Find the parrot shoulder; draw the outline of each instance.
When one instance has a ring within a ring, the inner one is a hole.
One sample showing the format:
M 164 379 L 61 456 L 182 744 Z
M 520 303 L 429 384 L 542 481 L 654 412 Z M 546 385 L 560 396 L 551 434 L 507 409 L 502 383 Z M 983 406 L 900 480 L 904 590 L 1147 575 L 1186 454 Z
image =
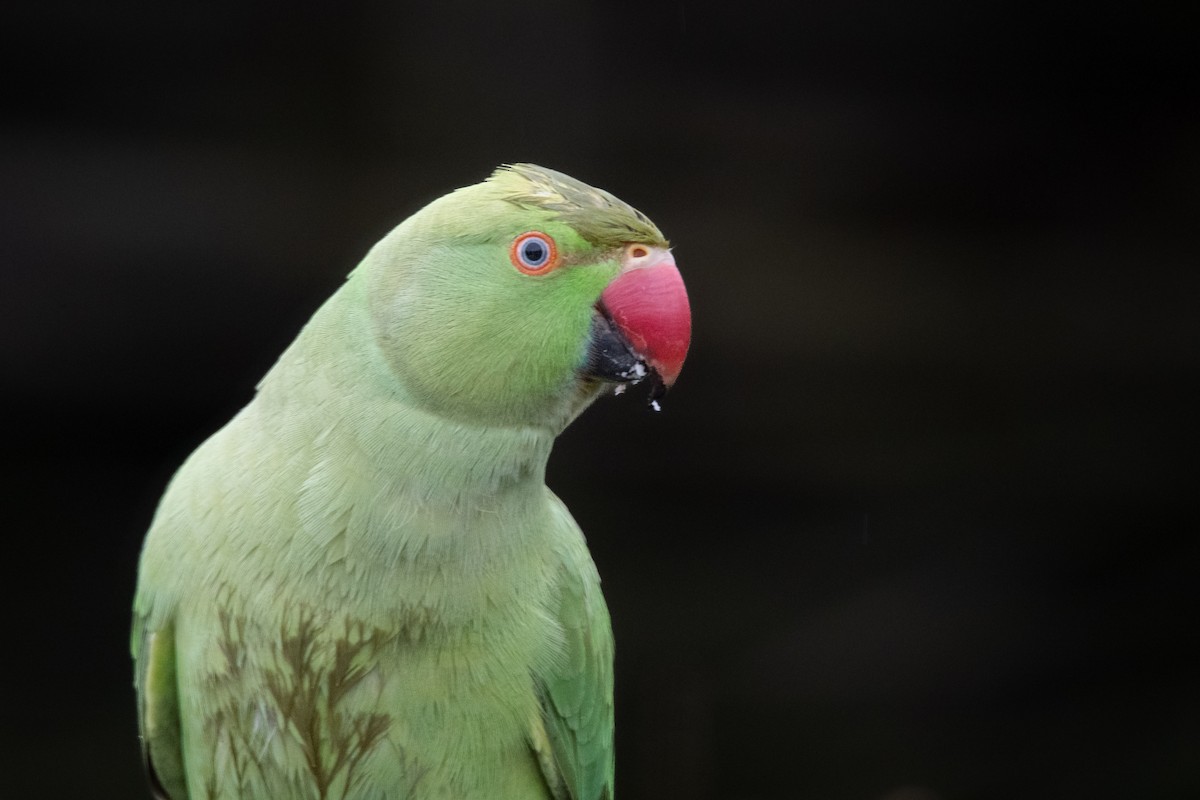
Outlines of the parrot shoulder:
M 551 792 L 559 800 L 609 800 L 613 794 L 614 755 L 613 744 L 613 640 L 608 612 L 601 592 L 599 576 L 587 550 L 583 534 L 561 501 L 550 493 L 556 523 L 562 534 L 558 537 L 561 559 L 560 577 L 554 611 L 563 634 L 563 651 L 553 666 L 534 675 L 542 714 L 535 722 L 529 737 Z

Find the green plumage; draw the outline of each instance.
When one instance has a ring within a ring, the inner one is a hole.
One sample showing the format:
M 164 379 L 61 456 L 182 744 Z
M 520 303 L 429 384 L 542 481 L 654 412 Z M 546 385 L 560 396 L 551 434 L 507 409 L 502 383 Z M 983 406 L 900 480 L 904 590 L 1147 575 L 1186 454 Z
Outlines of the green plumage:
M 159 797 L 209 799 L 605 798 L 613 795 L 612 637 L 597 575 L 576 522 L 544 484 L 544 467 L 556 434 L 594 399 L 602 385 L 581 375 L 596 299 L 618 270 L 622 243 L 666 244 L 652 222 L 617 199 L 550 170 L 520 164 L 427 205 L 384 238 L 317 313 L 260 384 L 252 402 L 193 454 L 174 477 L 155 516 L 142 557 L 132 640 L 144 747 Z M 534 228 L 555 237 L 564 266 L 546 275 L 524 276 L 508 260 L 512 238 Z

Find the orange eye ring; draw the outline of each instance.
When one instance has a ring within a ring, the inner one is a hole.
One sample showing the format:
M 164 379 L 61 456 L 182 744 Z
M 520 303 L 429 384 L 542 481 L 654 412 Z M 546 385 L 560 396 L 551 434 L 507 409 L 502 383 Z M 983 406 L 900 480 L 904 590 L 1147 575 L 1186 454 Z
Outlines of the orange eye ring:
M 510 262 L 522 273 L 528 275 L 542 275 L 552 271 L 561 264 L 554 238 L 540 231 L 529 231 L 516 236 L 510 248 Z

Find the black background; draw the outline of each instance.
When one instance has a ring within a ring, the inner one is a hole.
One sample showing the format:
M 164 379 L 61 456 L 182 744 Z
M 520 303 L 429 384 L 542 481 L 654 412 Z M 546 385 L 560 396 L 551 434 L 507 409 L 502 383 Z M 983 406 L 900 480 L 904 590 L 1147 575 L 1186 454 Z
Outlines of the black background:
M 658 416 L 635 396 L 604 400 L 561 437 L 549 477 L 588 533 L 613 612 L 618 640 L 618 790 L 621 798 L 1167 798 L 1200 796 L 1200 688 L 1187 646 L 1196 644 L 1197 525 L 1192 426 L 1200 355 L 1196 237 L 1200 154 L 1193 19 L 1130 3 L 644 3 L 120 2 L 8 4 L 0 14 L 3 117 L 0 121 L 0 387 L 4 401 L 4 575 L 7 616 L 0 795 L 47 797 L 142 797 L 126 635 L 139 544 L 165 481 L 186 454 L 250 398 L 255 381 L 372 243 L 422 204 L 509 161 L 534 160 L 608 189 L 647 212 L 671 238 L 692 297 L 696 333 L 687 368 Z

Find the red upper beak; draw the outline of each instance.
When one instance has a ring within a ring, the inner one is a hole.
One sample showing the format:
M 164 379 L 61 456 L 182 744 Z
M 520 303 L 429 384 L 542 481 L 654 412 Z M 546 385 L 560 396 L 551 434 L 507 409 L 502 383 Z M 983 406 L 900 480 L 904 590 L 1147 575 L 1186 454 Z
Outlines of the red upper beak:
M 646 362 L 660 377 L 664 386 L 668 388 L 675 382 L 682 368 L 690 344 L 691 324 L 690 308 L 685 287 L 672 255 L 667 249 L 641 244 L 631 244 L 626 249 L 622 262 L 622 270 L 601 294 L 601 302 L 613 323 L 637 356 Z

